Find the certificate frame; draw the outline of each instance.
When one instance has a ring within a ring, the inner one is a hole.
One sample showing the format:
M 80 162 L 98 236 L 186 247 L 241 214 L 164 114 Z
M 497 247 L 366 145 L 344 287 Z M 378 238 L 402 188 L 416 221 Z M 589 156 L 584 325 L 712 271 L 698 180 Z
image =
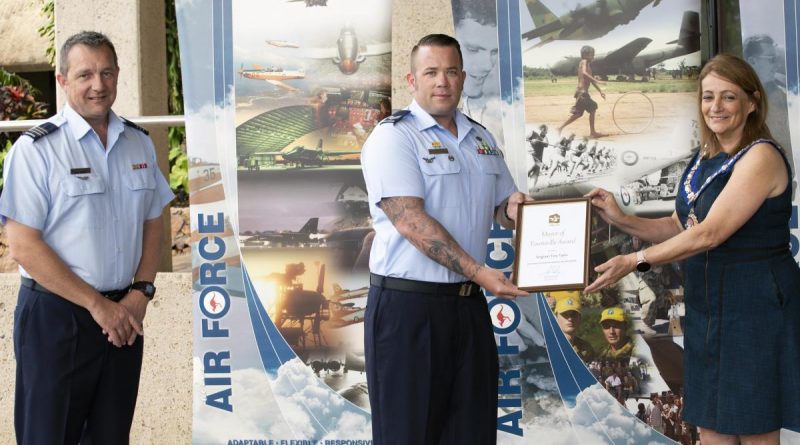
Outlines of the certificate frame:
M 515 249 L 515 256 L 513 268 L 513 282 L 521 289 L 529 292 L 563 290 L 582 290 L 589 285 L 589 261 L 590 245 L 591 203 L 589 198 L 576 198 L 530 201 L 519 205 L 517 211 Z

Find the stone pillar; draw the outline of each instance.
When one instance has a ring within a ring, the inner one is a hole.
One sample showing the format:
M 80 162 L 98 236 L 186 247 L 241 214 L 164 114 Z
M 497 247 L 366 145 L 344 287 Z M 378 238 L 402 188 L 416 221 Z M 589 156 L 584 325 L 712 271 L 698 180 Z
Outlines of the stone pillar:
M 69 36 L 84 30 L 91 30 L 101 32 L 108 36 L 115 46 L 120 66 L 118 93 L 114 108 L 115 112 L 122 116 L 130 117 L 168 114 L 168 103 L 166 69 L 166 52 L 164 0 L 66 0 L 56 2 L 56 57 L 57 71 L 60 47 Z M 167 178 L 169 173 L 167 132 L 165 128 L 148 128 L 155 144 L 159 166 Z M 169 217 L 170 213 L 168 208 L 163 212 L 164 230 L 163 254 L 159 271 L 171 271 L 171 241 Z M 67 99 L 59 88 L 58 97 L 59 109 Z
M 414 45 L 424 36 L 431 33 L 442 33 L 455 36 L 452 14 L 451 0 L 414 0 L 400 1 L 394 0 L 392 6 L 392 109 L 400 109 L 406 107 L 411 101 L 412 97 L 406 82 L 406 75 L 410 70 L 410 53 Z

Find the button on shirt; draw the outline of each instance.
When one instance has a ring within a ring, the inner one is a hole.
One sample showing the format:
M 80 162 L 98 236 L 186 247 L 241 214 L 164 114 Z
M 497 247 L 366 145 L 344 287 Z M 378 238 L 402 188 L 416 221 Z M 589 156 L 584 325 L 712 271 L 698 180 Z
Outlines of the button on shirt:
M 144 132 L 127 125 L 110 111 L 106 149 L 88 123 L 72 109 L 66 106 L 62 113 L 47 120 L 59 128 L 35 140 L 28 136 L 21 136 L 7 155 L 4 166 L 4 188 L 0 200 L 0 213 L 3 224 L 7 218 L 40 231 L 43 239 L 74 273 L 96 289 L 102 291 L 118 289 L 129 286 L 141 259 L 144 221 L 160 217 L 162 209 L 175 197 L 157 166 L 154 147 L 151 140 Z M 20 275 L 31 278 L 29 274 L 20 266 Z
M 423 198 L 425 211 L 445 228 L 468 254 L 480 262 L 484 260 L 495 208 L 517 189 L 494 139 L 486 129 L 470 121 L 459 111 L 454 112 L 458 136 L 454 135 L 440 125 L 416 103 L 412 102 L 408 109 L 410 113 L 395 123 L 385 121 L 375 128 L 362 149 L 361 161 L 369 198 L 369 205 L 376 233 L 370 255 L 370 271 L 380 275 L 433 282 L 448 283 L 464 281 L 465 277 L 450 270 L 429 258 L 400 235 L 386 215 L 377 205 L 383 198 L 403 196 Z

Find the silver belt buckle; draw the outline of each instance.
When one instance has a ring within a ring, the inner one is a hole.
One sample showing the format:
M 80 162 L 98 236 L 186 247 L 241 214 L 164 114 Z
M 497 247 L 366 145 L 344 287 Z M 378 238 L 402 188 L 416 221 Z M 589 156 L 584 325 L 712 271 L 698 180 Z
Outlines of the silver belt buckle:
M 471 295 L 472 291 L 472 283 L 462 283 L 460 287 L 459 296 L 467 296 Z

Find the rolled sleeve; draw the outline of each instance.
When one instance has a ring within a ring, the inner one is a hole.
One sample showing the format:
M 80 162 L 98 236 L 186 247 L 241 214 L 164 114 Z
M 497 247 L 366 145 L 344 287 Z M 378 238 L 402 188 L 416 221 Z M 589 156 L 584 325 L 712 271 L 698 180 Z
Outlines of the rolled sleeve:
M 370 137 L 362 151 L 362 165 L 370 202 L 377 205 L 383 198 L 401 196 L 412 196 L 424 199 L 425 195 L 424 181 L 416 155 L 415 147 L 411 138 L 400 129 L 390 124 L 383 124 L 378 126 Z
M 21 137 L 14 145 L 6 157 L 4 163 L 4 179 L 3 190 L 0 196 L 0 223 L 5 224 L 8 218 L 27 226 L 42 231 L 49 213 L 50 194 L 49 190 L 46 163 L 43 157 L 31 139 L 27 137 Z

